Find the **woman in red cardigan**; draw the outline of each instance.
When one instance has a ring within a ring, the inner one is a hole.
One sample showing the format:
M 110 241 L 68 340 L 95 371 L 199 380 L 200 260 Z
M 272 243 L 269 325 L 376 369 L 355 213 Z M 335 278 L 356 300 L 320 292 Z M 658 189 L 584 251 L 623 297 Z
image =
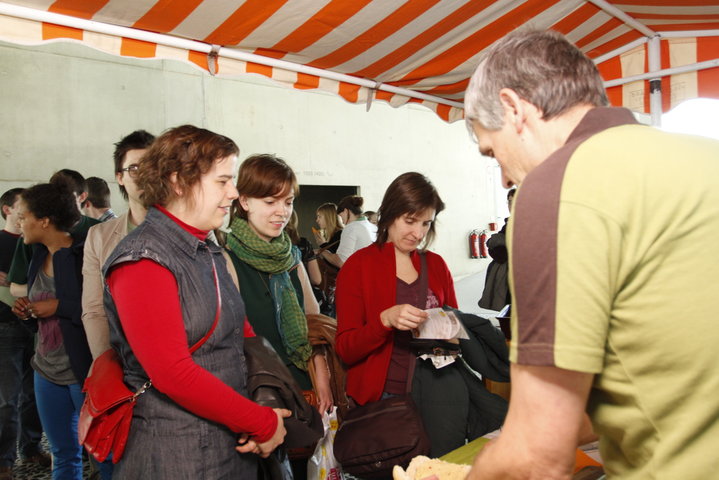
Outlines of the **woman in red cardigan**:
M 408 374 L 414 367 L 411 395 L 420 410 L 424 425 L 432 443 L 431 456 L 440 456 L 482 434 L 470 401 L 472 394 L 480 388 L 478 379 L 460 360 L 437 370 L 429 359 L 420 359 L 410 345 L 413 329 L 427 319 L 425 309 L 447 306 L 456 308 L 457 302 L 450 272 L 440 256 L 423 249 L 433 240 L 435 216 L 444 209 L 444 204 L 429 179 L 418 173 L 410 172 L 399 176 L 388 188 L 379 210 L 378 235 L 375 243 L 355 253 L 345 262 L 338 276 L 336 295 L 338 330 L 336 344 L 337 352 L 347 365 L 347 392 L 357 403 L 362 404 L 405 393 Z M 422 271 L 420 253 L 425 254 L 427 271 Z M 423 283 L 428 289 L 421 292 Z

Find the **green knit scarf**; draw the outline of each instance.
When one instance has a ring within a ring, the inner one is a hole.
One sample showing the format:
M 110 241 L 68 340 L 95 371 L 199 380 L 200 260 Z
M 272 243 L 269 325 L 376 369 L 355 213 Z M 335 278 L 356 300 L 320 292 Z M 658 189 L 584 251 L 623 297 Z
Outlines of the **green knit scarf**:
M 242 261 L 259 271 L 269 274 L 269 289 L 274 306 L 275 322 L 289 359 L 296 366 L 302 370 L 307 370 L 307 362 L 311 354 L 311 348 L 308 338 L 308 331 L 305 314 L 299 302 L 288 271 L 300 261 L 287 234 L 282 231 L 282 235 L 267 242 L 261 239 L 251 228 L 246 220 L 236 217 L 230 224 L 231 231 L 227 240 L 227 247 Z

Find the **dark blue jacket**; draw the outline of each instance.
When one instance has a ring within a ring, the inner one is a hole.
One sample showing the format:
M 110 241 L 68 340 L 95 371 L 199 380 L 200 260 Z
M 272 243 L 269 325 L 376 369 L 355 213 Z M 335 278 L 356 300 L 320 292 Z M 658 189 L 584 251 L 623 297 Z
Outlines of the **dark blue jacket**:
M 58 250 L 53 257 L 54 277 L 56 293 L 56 297 L 59 301 L 56 313 L 58 318 L 65 348 L 70 360 L 71 367 L 75 376 L 82 386 L 92 362 L 92 358 L 81 318 L 82 310 L 81 304 L 82 288 L 82 270 L 84 238 L 74 239 L 71 247 Z M 49 253 L 48 249 L 42 244 L 36 244 L 28 271 L 28 292 L 30 291 L 40 269 Z

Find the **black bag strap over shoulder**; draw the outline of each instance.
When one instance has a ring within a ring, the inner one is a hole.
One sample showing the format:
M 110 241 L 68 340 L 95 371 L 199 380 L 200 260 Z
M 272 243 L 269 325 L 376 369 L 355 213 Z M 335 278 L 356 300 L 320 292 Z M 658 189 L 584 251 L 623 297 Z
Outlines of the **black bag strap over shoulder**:
M 428 293 L 428 280 L 429 274 L 427 266 L 426 254 L 423 252 L 419 254 L 420 256 L 419 288 L 420 294 L 417 301 L 422 303 L 414 306 L 423 310 L 426 308 Z M 409 395 L 411 393 L 415 369 L 416 369 L 417 353 L 411 350 L 409 351 L 410 359 L 406 384 L 406 394 Z
M 420 272 L 419 276 L 420 286 L 420 293 L 421 291 L 420 300 L 424 302 L 418 307 L 422 309 L 422 310 L 426 309 L 426 301 L 428 294 L 428 280 L 429 274 L 427 264 L 426 254 L 423 252 L 419 254 L 420 256 Z

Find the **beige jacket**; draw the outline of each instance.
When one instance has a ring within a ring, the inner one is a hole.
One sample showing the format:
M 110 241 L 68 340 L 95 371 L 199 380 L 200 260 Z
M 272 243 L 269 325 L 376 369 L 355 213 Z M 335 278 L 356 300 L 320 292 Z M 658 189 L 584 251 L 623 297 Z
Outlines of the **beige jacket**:
M 103 290 L 104 282 L 102 274 L 102 266 L 117 245 L 128 234 L 128 212 L 119 217 L 96 225 L 89 229 L 84 248 L 82 308 L 82 320 L 86 333 L 91 352 L 94 360 L 110 347 L 109 338 L 109 326 L 103 303 Z

